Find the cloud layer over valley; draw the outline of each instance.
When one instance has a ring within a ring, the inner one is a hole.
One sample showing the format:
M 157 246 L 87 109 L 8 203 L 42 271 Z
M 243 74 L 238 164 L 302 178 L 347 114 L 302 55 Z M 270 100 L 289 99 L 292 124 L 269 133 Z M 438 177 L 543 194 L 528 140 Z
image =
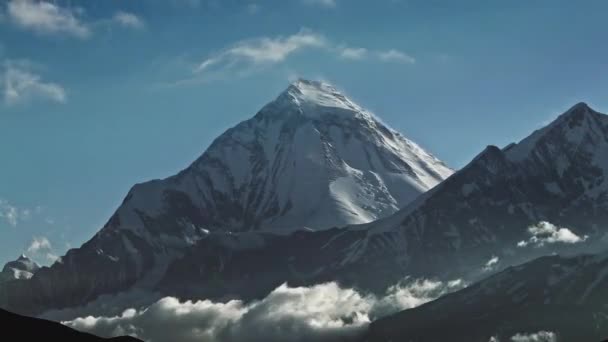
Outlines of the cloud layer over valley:
M 63 323 L 70 327 L 104 336 L 132 335 L 151 342 L 239 341 L 332 341 L 355 336 L 362 332 L 372 320 L 405 309 L 414 307 L 432 300 L 448 292 L 462 288 L 465 284 L 460 280 L 445 282 L 426 280 L 415 280 L 411 281 L 406 279 L 402 283 L 389 287 L 384 296 L 365 295 L 353 289 L 343 288 L 333 282 L 307 287 L 290 287 L 283 284 L 261 300 L 248 303 L 238 300 L 234 300 L 224 303 L 207 300 L 182 302 L 172 297 L 163 298 L 145 309 L 127 309 L 118 317 L 84 317 Z

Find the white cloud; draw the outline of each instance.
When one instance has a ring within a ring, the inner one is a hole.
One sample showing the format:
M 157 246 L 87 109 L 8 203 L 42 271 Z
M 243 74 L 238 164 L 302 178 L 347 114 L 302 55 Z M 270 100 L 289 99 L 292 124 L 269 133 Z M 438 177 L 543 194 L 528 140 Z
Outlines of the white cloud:
M 378 52 L 378 56 L 381 61 L 390 62 L 398 62 L 402 63 L 413 64 L 416 62 L 415 58 L 405 53 L 394 49 Z
M 512 342 L 557 342 L 556 334 L 552 332 L 545 331 L 541 331 L 536 333 L 530 334 L 517 334 L 511 337 Z
M 78 17 L 78 11 L 70 8 L 63 8 L 53 3 L 45 1 L 23 0 L 10 0 L 7 5 L 7 12 L 12 21 L 18 26 L 42 34 L 63 34 L 73 36 L 80 38 L 87 38 L 90 34 L 90 30 Z
M 113 16 L 113 21 L 119 25 L 129 28 L 136 29 L 140 29 L 140 30 L 145 28 L 145 23 L 141 18 L 134 14 L 126 12 L 120 11 Z
M 10 226 L 15 227 L 17 226 L 20 217 L 18 208 L 12 205 L 6 200 L 0 199 L 0 218 L 7 222 Z
M 234 300 L 224 303 L 206 300 L 193 302 L 180 302 L 177 298 L 167 297 L 142 310 L 128 309 L 122 315 L 114 317 L 84 317 L 63 323 L 74 328 L 104 336 L 133 335 L 143 339 L 158 342 L 183 342 L 206 341 L 212 342 L 231 341 L 324 341 L 348 339 L 360 334 L 373 319 L 427 302 L 455 288 L 450 288 L 449 284 L 425 280 L 418 280 L 408 283 L 403 283 L 389 288 L 385 296 L 380 298 L 370 295 L 364 295 L 353 289 L 342 288 L 335 283 L 329 283 L 306 287 L 291 288 L 285 285 L 278 287 L 262 300 L 246 303 L 239 300 Z M 462 282 L 450 282 L 454 284 Z
M 492 271 L 498 263 L 499 261 L 499 257 L 495 256 L 491 257 L 486 263 L 483 268 L 483 271 Z
M 251 3 L 247 5 L 247 12 L 250 14 L 255 14 L 259 12 L 261 7 L 260 6 L 259 4 L 255 3 Z
M 572 232 L 570 229 L 563 227 L 558 227 L 546 221 L 542 221 L 537 224 L 528 228 L 528 233 L 532 236 L 527 240 L 522 240 L 517 243 L 517 247 L 525 247 L 529 245 L 532 245 L 536 247 L 541 247 L 547 244 L 561 243 L 570 244 L 584 242 L 589 237 L 586 235 L 581 237 Z
M 36 237 L 34 238 L 33 238 L 30 244 L 27 249 L 28 254 L 29 253 L 38 253 L 43 250 L 50 250 L 52 247 L 50 241 L 45 237 Z
M 351 60 L 362 60 L 370 58 L 380 62 L 415 63 L 414 58 L 396 50 L 381 51 L 377 50 L 370 50 L 364 47 L 354 47 L 342 44 L 336 44 L 322 35 L 307 29 L 302 29 L 297 33 L 289 36 L 263 37 L 241 41 L 234 44 L 218 53 L 209 56 L 193 68 L 194 76 L 169 84 L 169 86 L 192 84 L 218 79 L 223 79 L 229 75 L 246 76 L 261 69 L 284 62 L 296 52 L 315 49 L 334 55 L 339 58 Z
M 240 42 L 234 45 L 221 53 L 211 57 L 205 60 L 199 64 L 195 71 L 199 73 L 207 70 L 212 66 L 220 64 L 225 68 L 229 68 L 238 65 L 246 64 L 261 65 L 275 64 L 283 61 L 289 56 L 299 50 L 307 48 L 317 48 L 325 46 L 326 42 L 323 36 L 314 33 L 307 30 L 302 30 L 296 34 L 286 37 L 282 37 L 272 38 L 266 37 Z
M 343 47 L 339 49 L 339 56 L 345 59 L 359 60 L 364 58 L 367 56 L 368 50 L 365 48 L 357 48 Z
M 333 8 L 337 6 L 337 1 L 335 0 L 302 0 L 304 4 L 309 5 L 316 5 L 329 8 Z
M 46 237 L 40 236 L 42 237 L 34 237 L 30 243 L 26 250 L 26 254 L 36 261 L 46 263 L 53 263 L 60 259 L 53 251 L 53 247 L 49 239 Z
M 56 83 L 43 81 L 40 76 L 30 69 L 27 63 L 8 61 L 4 63 L 4 67 L 0 74 L 0 84 L 3 94 L 4 102 L 9 105 L 14 105 L 20 103 L 26 102 L 33 99 L 45 99 L 60 103 L 66 102 L 67 96 L 65 89 L 60 85 Z

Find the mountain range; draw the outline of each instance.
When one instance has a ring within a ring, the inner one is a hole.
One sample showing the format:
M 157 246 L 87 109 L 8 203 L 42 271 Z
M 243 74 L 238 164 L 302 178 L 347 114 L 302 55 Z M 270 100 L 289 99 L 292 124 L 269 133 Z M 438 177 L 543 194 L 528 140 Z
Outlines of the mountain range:
M 407 276 L 444 279 L 461 278 L 474 285 L 425 305 L 372 323 L 366 341 L 434 341 L 456 336 L 458 340 L 487 341 L 539 329 L 554 329 L 568 342 L 578 329 L 594 326 L 587 337 L 597 338 L 606 331 L 604 307 L 598 303 L 605 272 L 602 250 L 608 236 L 605 227 L 608 222 L 608 117 L 579 102 L 558 118 L 521 141 L 504 147 L 488 146 L 468 164 L 456 172 L 410 140 L 390 128 L 328 83 L 298 80 L 250 119 L 233 127 L 217 138 L 197 160 L 175 176 L 135 185 L 105 226 L 80 248 L 71 250 L 52 266 L 35 269 L 7 265 L 9 280 L 0 283 L 0 306 L 22 314 L 38 315 L 47 311 L 82 306 L 103 296 L 142 290 L 187 299 L 260 299 L 281 284 L 308 285 L 337 280 L 342 285 L 378 293 Z M 580 312 L 580 322 L 560 330 L 569 312 Z M 533 320 L 550 308 L 552 313 L 544 320 Z M 569 256 L 543 256 L 558 253 Z
M 89 241 L 80 248 L 71 250 L 50 268 L 42 268 L 30 281 L 8 283 L 0 289 L 0 303 L 22 313 L 39 313 L 45 309 L 81 305 L 99 296 L 138 287 L 155 289 L 170 265 L 198 243 L 227 240 L 216 236 L 226 236 L 229 241 L 238 232 L 237 240 L 253 242 L 266 239 L 280 239 L 295 231 L 319 231 L 322 236 L 330 236 L 322 231 L 344 225 L 367 223 L 393 214 L 453 173 L 452 169 L 414 143 L 385 125 L 372 114 L 354 103 L 332 86 L 325 83 L 300 80 L 293 83 L 273 101 L 260 110 L 254 117 L 235 126 L 216 139 L 200 158 L 175 176 L 135 185 L 105 226 Z

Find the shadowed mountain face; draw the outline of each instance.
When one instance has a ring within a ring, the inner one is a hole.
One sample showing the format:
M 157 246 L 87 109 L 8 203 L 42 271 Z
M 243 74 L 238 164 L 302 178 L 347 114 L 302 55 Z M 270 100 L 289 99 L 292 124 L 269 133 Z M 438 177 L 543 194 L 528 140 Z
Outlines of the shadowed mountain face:
M 199 241 L 215 234 L 262 232 L 284 234 L 300 229 L 320 232 L 321 237 L 330 236 L 321 231 L 337 226 L 365 223 L 391 215 L 453 173 L 451 169 L 411 141 L 384 125 L 372 114 L 363 109 L 328 84 L 301 80 L 293 84 L 252 118 L 230 129 L 215 140 L 203 155 L 182 172 L 170 178 L 135 185 L 103 229 L 80 248 L 71 250 L 50 268 L 42 268 L 28 281 L 11 281 L 0 287 L 0 305 L 25 313 L 38 313 L 47 308 L 60 308 L 84 304 L 102 294 L 110 294 L 135 287 L 153 289 L 165 273 L 167 267 Z
M 377 291 L 407 275 L 412 276 L 481 279 L 490 273 L 485 264 L 494 258 L 497 269 L 529 260 L 552 252 L 575 253 L 580 249 L 591 250 L 604 246 L 608 213 L 608 116 L 594 111 L 584 104 L 578 104 L 547 126 L 518 143 L 503 149 L 490 146 L 465 167 L 401 211 L 387 218 L 365 225 L 327 231 L 274 238 L 257 235 L 258 244 L 235 243 L 233 238 L 216 237 L 202 240 L 172 265 L 159 287 L 165 292 L 187 297 L 249 294 L 263 295 L 285 280 L 295 284 L 309 284 L 329 280 L 337 280 L 346 285 Z M 553 231 L 546 229 L 528 229 L 543 220 L 559 225 Z M 560 234 L 569 232 L 568 239 L 563 239 Z M 221 292 L 224 285 L 230 291 Z
M 9 338 L 14 341 L 51 341 L 66 342 L 70 341 L 87 342 L 100 342 L 104 341 L 121 342 L 136 342 L 140 340 L 130 337 L 121 337 L 109 339 L 105 339 L 88 334 L 79 332 L 63 325 L 59 323 L 17 315 L 0 309 L 0 322 L 2 322 L 2 334 L 5 338 Z
M 448 295 L 428 304 L 381 319 L 372 324 L 367 335 L 363 340 L 367 342 L 407 341 L 424 342 L 451 340 L 455 341 L 488 342 L 493 337 L 499 341 L 511 341 L 511 336 L 533 334 L 542 331 L 553 333 L 558 341 L 600 341 L 608 336 L 608 308 L 605 300 L 608 296 L 608 254 L 570 257 L 543 257 L 519 266 L 509 268 L 500 273 L 460 291 Z

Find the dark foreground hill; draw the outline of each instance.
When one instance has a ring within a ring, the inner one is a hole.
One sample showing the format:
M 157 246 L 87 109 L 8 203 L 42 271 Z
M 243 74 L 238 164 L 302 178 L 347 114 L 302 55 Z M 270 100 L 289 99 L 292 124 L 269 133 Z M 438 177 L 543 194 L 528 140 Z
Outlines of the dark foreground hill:
M 105 339 L 89 334 L 76 331 L 59 323 L 14 314 L 0 309 L 0 321 L 2 325 L 2 341 L 26 341 L 30 342 L 41 341 L 47 341 L 62 342 L 67 341 L 90 342 L 112 341 L 113 342 L 137 342 L 141 340 L 130 337 L 121 337 L 109 339 Z

